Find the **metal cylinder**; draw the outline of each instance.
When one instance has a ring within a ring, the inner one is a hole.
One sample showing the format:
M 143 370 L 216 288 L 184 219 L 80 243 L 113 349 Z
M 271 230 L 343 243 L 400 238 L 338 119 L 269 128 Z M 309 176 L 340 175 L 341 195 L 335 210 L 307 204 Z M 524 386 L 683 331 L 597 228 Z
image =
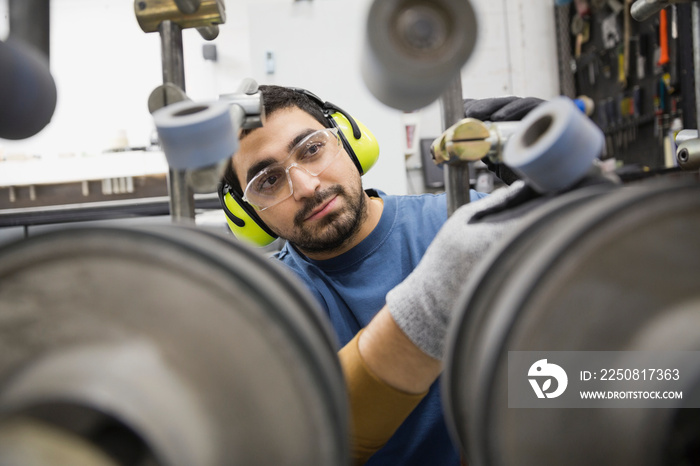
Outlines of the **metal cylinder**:
M 56 230 L 0 247 L 0 320 L 0 435 L 10 420 L 30 418 L 47 424 L 55 431 L 84 441 L 120 464 L 227 466 L 250 464 L 328 466 L 349 464 L 349 422 L 345 389 L 333 328 L 306 289 L 257 253 L 221 234 L 199 228 L 170 225 L 133 226 L 127 227 L 84 227 Z M 32 429 L 21 434 L 30 446 L 46 442 Z M 8 450 L 0 437 L 0 460 Z
M 630 9 L 631 16 L 638 21 L 645 21 L 658 12 L 672 3 L 664 0 L 636 0 L 632 5 Z
M 449 216 L 461 206 L 470 203 L 470 171 L 469 162 L 460 160 L 457 160 L 444 165 L 445 189 L 447 193 L 447 206 Z M 462 118 L 464 115 L 461 75 L 458 73 L 449 83 L 447 87 L 440 96 L 440 102 L 442 113 L 442 117 L 443 129 L 447 129 Z
M 164 84 L 173 84 L 185 93 L 185 80 L 182 35 L 182 27 L 168 20 L 158 24 L 158 28 L 161 38 L 162 72 Z M 171 217 L 174 222 L 193 220 L 195 216 L 194 205 L 194 193 L 191 187 L 187 184 L 186 173 L 182 170 L 177 170 L 170 168 L 168 175 L 168 187 L 170 202 L 170 211 Z M 172 103 L 167 101 L 166 105 Z
M 222 0 L 202 0 L 198 2 L 190 0 L 135 0 L 134 5 L 135 14 L 139 25 L 144 32 L 157 32 L 162 22 L 171 21 L 179 25 L 183 29 L 215 26 L 226 22 L 225 8 Z M 191 13 L 186 13 L 180 10 L 180 6 L 188 10 L 192 9 L 199 2 L 198 8 Z
M 362 76 L 368 88 L 376 98 L 391 107 L 406 111 L 412 111 L 426 106 L 437 99 L 464 64 L 472 53 L 477 37 L 477 26 L 475 14 L 468 0 L 374 0 L 367 18 L 366 36 L 361 64 Z
M 678 164 L 683 170 L 694 171 L 700 169 L 700 139 L 691 139 L 681 143 L 678 147 L 677 152 L 677 160 Z
M 50 4 L 49 0 L 9 0 L 9 24 L 11 37 L 21 40 L 44 53 L 47 59 L 50 57 Z
M 515 353 L 534 351 L 555 357 L 556 352 L 645 352 L 700 351 L 700 297 L 696 280 L 700 275 L 700 248 L 695 238 L 700 226 L 700 188 L 694 175 L 661 179 L 654 179 L 628 187 L 597 185 L 573 191 L 552 200 L 539 199 L 519 227 L 482 263 L 463 291 L 450 328 L 444 376 L 446 412 L 470 462 L 484 466 L 601 465 L 635 464 L 642 466 L 693 463 L 697 457 L 700 426 L 693 406 L 700 402 L 700 365 L 695 355 L 682 383 L 673 387 L 683 391 L 682 399 L 671 401 L 664 410 L 648 406 L 622 410 L 604 403 L 599 409 L 554 408 L 544 404 L 542 409 L 513 409 L 510 383 L 521 383 L 529 390 L 527 377 L 512 377 L 508 368 Z M 582 387 L 569 366 L 569 396 L 576 400 Z M 533 392 L 522 392 L 537 401 Z

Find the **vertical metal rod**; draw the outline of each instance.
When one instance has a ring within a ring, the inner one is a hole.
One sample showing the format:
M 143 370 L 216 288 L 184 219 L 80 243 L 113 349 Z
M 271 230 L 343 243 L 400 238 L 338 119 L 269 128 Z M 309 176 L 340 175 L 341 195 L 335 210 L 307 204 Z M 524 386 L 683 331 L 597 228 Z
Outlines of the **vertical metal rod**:
M 692 2 L 692 28 L 693 56 L 694 73 L 696 114 L 696 125 L 700 127 L 700 7 L 697 1 Z
M 182 30 L 180 26 L 170 21 L 163 21 L 159 27 L 161 39 L 161 45 L 163 80 L 163 84 L 173 83 L 185 92 L 185 81 L 182 38 Z M 194 194 L 185 177 L 185 170 L 175 170 L 171 168 L 168 175 L 168 188 L 170 200 L 170 214 L 173 222 L 178 222 L 184 219 L 194 219 Z M 166 101 L 165 105 L 171 103 Z
M 469 162 L 463 161 L 456 161 L 445 164 L 444 169 L 445 188 L 447 195 L 447 207 L 448 215 L 450 215 L 461 206 L 470 202 L 470 177 Z M 458 74 L 443 93 L 440 98 L 442 113 L 443 130 L 445 130 L 463 118 L 464 113 L 462 87 L 461 82 L 461 74 Z
M 9 0 L 9 21 L 10 33 L 12 37 L 21 39 L 26 43 L 41 51 L 49 58 L 50 54 L 50 0 Z

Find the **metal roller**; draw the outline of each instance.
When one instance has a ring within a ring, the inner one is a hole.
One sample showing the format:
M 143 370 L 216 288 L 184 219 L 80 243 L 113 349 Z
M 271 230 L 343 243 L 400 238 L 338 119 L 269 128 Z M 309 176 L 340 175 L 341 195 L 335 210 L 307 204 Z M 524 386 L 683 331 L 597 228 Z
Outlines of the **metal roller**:
M 700 361 L 684 380 L 684 398 L 672 409 L 509 409 L 507 368 L 510 351 L 700 351 L 700 247 L 696 239 L 700 226 L 700 185 L 694 176 L 654 180 L 615 189 L 591 187 L 570 192 L 533 210 L 523 221 L 522 227 L 490 255 L 474 275 L 455 310 L 456 317 L 450 331 L 444 379 L 445 400 L 449 421 L 471 463 L 483 466 L 536 465 L 620 465 L 696 464 L 700 454 L 700 418 L 692 407 L 700 395 Z
M 366 36 L 362 55 L 361 68 L 363 79 L 371 93 L 383 103 L 393 108 L 410 111 L 424 107 L 436 100 L 448 87 L 451 81 L 459 77 L 460 70 L 473 51 L 477 37 L 476 15 L 469 0 L 375 0 L 371 6 L 367 17 Z
M 77 445 L 87 442 L 94 451 L 78 452 L 80 456 L 97 455 L 117 464 L 200 465 L 272 464 L 279 465 L 342 465 L 348 463 L 349 453 L 346 395 L 333 332 L 312 298 L 285 270 L 251 250 L 220 235 L 192 227 L 171 225 L 123 228 L 70 228 L 34 237 L 0 248 L 0 428 L 22 438 L 24 442 L 0 443 L 0 458 L 12 458 L 36 446 L 50 448 L 54 437 L 71 437 Z

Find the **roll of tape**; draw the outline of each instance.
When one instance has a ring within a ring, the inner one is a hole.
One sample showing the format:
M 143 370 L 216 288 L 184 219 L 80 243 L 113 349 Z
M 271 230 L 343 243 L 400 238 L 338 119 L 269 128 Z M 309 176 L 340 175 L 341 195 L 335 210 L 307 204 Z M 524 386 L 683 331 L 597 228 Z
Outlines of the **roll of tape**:
M 234 154 L 238 148 L 237 130 L 234 126 L 229 109 L 229 104 L 219 101 L 200 103 L 189 101 L 184 101 L 169 105 L 154 112 L 153 117 L 160 141 L 170 168 L 181 170 L 208 167 Z
M 565 97 L 557 97 L 535 109 L 527 115 L 519 129 L 512 135 L 505 147 L 503 157 L 504 163 L 529 182 L 538 191 L 542 193 L 558 192 L 571 187 L 583 177 L 590 168 L 593 161 L 601 154 L 604 142 L 604 136 L 601 130 L 577 108 L 571 100 Z

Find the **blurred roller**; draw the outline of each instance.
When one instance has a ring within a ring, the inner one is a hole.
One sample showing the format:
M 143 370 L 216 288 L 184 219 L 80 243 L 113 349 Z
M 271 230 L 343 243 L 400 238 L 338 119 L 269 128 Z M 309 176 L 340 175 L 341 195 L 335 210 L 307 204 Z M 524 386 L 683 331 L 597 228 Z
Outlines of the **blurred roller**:
M 49 123 L 53 115 L 57 101 L 57 92 L 54 80 L 50 72 L 48 60 L 42 53 L 21 41 L 11 37 L 5 42 L 0 41 L 0 100 L 0 138 L 15 140 L 25 139 L 38 133 Z
M 593 186 L 571 192 L 539 207 L 524 219 L 523 226 L 495 251 L 475 274 L 454 312 L 458 314 L 450 333 L 444 384 L 446 405 L 452 427 L 471 463 L 484 466 L 537 465 L 609 465 L 634 464 L 638 466 L 698 464 L 700 456 L 700 420 L 695 409 L 688 409 L 700 398 L 700 363 L 682 379 L 684 398 L 669 409 L 511 409 L 508 404 L 507 353 L 515 351 L 700 351 L 700 247 L 696 239 L 700 226 L 700 184 L 695 176 L 660 179 L 623 187 Z
M 459 73 L 474 49 L 477 36 L 477 24 L 474 10 L 468 0 L 375 0 L 369 11 L 364 49 L 361 60 L 361 70 L 364 81 L 370 91 L 378 100 L 391 107 L 405 111 L 412 111 L 426 106 L 435 101 Z
M 277 265 L 225 237 L 180 225 L 122 228 L 72 228 L 45 234 L 0 249 L 0 432 L 11 432 L 22 441 L 0 443 L 0 458 L 14 458 L 35 448 L 53 448 L 56 438 L 74 439 L 67 447 L 89 450 L 69 453 L 74 457 L 100 457 L 92 465 L 109 463 L 137 465 L 190 466 L 258 464 L 291 465 L 344 465 L 349 457 L 346 396 L 333 333 L 306 290 Z M 38 466 L 56 463 L 36 462 Z

